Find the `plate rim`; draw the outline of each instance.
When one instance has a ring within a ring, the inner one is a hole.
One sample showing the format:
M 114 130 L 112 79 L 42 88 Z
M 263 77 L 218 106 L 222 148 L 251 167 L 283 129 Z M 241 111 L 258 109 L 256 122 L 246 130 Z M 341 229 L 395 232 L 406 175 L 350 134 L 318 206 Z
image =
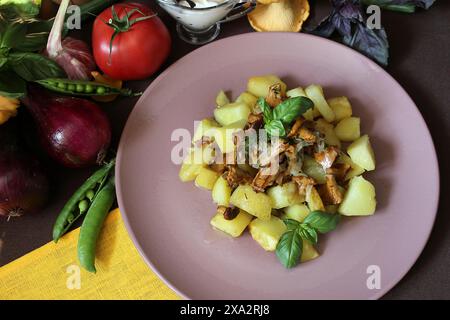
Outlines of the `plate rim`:
M 192 56 L 199 54 L 199 52 L 209 50 L 209 48 L 219 45 L 225 42 L 231 42 L 238 38 L 271 36 L 279 34 L 290 37 L 307 38 L 313 41 L 318 41 L 345 51 L 350 55 L 355 55 L 364 61 L 376 72 L 380 72 L 392 82 L 396 91 L 403 93 L 408 100 L 414 107 L 411 112 L 415 112 L 419 119 L 426 129 L 427 133 L 426 139 L 431 143 L 432 151 L 430 160 L 435 164 L 433 173 L 437 179 L 435 180 L 437 192 L 435 196 L 433 215 L 424 238 L 417 255 L 409 265 L 405 269 L 397 279 L 392 280 L 388 283 L 384 285 L 382 289 L 375 291 L 368 299 L 373 300 L 380 299 L 402 280 L 416 263 L 422 254 L 429 240 L 434 227 L 438 211 L 441 187 L 439 163 L 435 145 L 429 128 L 422 114 L 414 101 L 409 94 L 397 80 L 383 68 L 367 57 L 359 52 L 338 42 L 317 36 L 303 33 L 275 32 L 266 33 L 248 32 L 220 39 L 195 49 L 174 62 L 158 75 L 148 86 L 145 90 L 143 95 L 138 99 L 129 115 L 120 137 L 116 158 L 115 174 L 116 178 L 116 189 L 117 199 L 121 215 L 128 233 L 139 254 L 150 268 L 171 290 L 184 299 L 191 300 L 189 296 L 180 290 L 158 270 L 146 255 L 135 234 L 131 226 L 128 214 L 126 212 L 123 201 L 123 193 L 121 187 L 121 175 L 120 175 L 124 145 L 123 141 L 126 133 L 129 129 L 129 120 L 133 113 L 136 106 L 146 99 L 147 95 L 174 69 L 175 65 L 180 64 Z

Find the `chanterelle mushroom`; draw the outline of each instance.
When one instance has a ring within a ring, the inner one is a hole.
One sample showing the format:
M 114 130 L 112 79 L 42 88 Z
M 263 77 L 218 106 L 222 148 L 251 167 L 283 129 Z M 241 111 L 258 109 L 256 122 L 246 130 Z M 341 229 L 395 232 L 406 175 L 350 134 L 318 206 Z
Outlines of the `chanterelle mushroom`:
M 303 23 L 309 17 L 310 8 L 308 0 L 280 0 L 276 1 L 270 0 L 259 0 L 254 10 L 248 14 L 248 18 L 251 25 L 256 31 L 264 32 L 265 31 L 273 31 L 296 32 L 300 31 Z
M 269 87 L 269 92 L 266 98 L 266 102 L 273 108 L 274 108 L 279 104 L 282 102 L 282 97 L 281 90 L 282 92 L 281 85 L 282 84 L 277 83 Z
M 343 195 L 339 188 L 334 176 L 327 173 L 326 178 L 326 183 L 322 185 L 320 185 L 318 191 L 322 199 L 326 205 L 330 205 L 339 204 L 341 203 L 343 199 Z

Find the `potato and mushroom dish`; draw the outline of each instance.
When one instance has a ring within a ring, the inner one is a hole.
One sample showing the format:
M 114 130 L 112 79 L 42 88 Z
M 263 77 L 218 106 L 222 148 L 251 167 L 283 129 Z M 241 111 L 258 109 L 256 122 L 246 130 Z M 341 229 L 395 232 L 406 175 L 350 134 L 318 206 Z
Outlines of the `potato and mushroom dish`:
M 218 93 L 213 118 L 203 119 L 196 128 L 190 150 L 181 167 L 179 174 L 181 181 L 195 181 L 195 186 L 212 191 L 212 200 L 218 205 L 216 214 L 211 218 L 211 226 L 233 237 L 239 237 L 247 228 L 255 241 L 268 251 L 274 251 L 282 264 L 288 268 L 319 256 L 314 247 L 318 240 L 318 235 L 335 229 L 341 216 L 364 216 L 374 214 L 376 206 L 375 187 L 361 175 L 375 169 L 375 158 L 368 135 L 360 135 L 360 118 L 353 116 L 352 107 L 347 97 L 325 98 L 322 87 L 318 85 L 311 85 L 303 89 L 299 87 L 288 90 L 286 84 L 276 75 L 255 76 L 248 80 L 247 89 L 232 103 L 223 90 Z

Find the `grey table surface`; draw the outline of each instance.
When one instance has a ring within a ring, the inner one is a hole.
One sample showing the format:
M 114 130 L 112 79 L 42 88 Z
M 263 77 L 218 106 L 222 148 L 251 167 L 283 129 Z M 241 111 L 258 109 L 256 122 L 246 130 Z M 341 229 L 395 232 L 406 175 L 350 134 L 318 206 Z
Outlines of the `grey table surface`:
M 382 11 L 381 21 L 388 34 L 390 42 L 390 62 L 386 70 L 405 88 L 417 105 L 430 129 L 436 148 L 440 165 L 441 189 L 439 208 L 435 225 L 427 245 L 414 266 L 408 273 L 383 299 L 450 299 L 450 210 L 450 184 L 447 180 L 450 176 L 450 25 L 450 1 L 438 0 L 429 11 L 419 11 L 414 14 L 405 14 Z M 9 220 L 0 219 L 0 267 L 37 248 L 51 240 L 51 229 L 56 216 L 64 203 L 75 189 L 90 173 L 93 169 L 70 170 L 47 163 L 52 183 L 51 199 L 48 205 L 41 213 Z M 137 99 L 129 98 L 118 100 L 104 108 L 111 120 L 113 128 L 113 145 L 117 145 L 126 120 Z M 171 55 L 162 70 L 178 59 L 196 48 L 179 40 L 175 34 L 175 25 L 172 19 L 157 9 L 161 17 L 172 33 L 173 45 Z M 253 31 L 245 18 L 223 26 L 220 38 Z M 330 9 L 328 1 L 311 1 L 316 19 L 325 15 Z M 146 80 L 130 82 L 128 86 L 141 90 L 145 89 L 154 77 Z M 89 39 L 89 25 L 81 30 L 81 37 Z M 155 8 L 153 1 L 145 1 Z

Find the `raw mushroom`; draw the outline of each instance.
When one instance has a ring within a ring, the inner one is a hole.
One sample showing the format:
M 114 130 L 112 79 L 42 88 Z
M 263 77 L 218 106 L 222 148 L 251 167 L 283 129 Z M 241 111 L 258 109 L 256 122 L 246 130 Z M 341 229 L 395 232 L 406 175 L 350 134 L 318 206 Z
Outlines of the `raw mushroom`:
M 255 30 L 260 32 L 269 31 L 300 32 L 303 22 L 309 17 L 310 8 L 308 0 L 259 0 L 254 10 L 248 14 L 248 19 L 251 25 Z

